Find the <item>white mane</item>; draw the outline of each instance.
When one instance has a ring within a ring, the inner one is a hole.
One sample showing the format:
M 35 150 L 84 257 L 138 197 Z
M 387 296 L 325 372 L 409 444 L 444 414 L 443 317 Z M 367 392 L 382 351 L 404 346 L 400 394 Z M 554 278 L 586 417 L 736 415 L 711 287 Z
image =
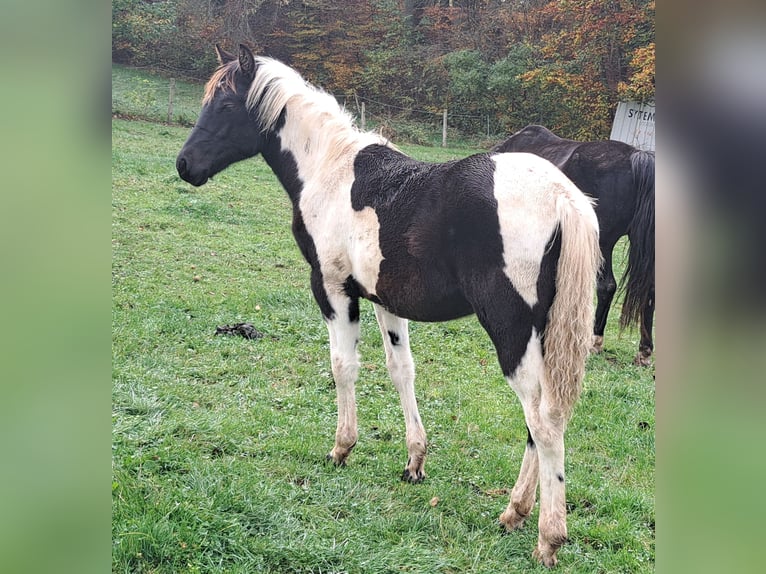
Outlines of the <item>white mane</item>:
M 299 142 L 294 137 L 301 133 L 300 150 L 292 149 L 302 155 L 306 154 L 316 161 L 323 155 L 325 161 L 340 157 L 352 149 L 356 150 L 371 143 L 387 144 L 386 140 L 377 134 L 361 132 L 356 127 L 352 116 L 340 106 L 333 96 L 307 82 L 297 71 L 274 59 L 266 57 L 255 57 L 256 75 L 247 95 L 246 105 L 251 109 L 257 106 L 257 115 L 263 132 L 273 129 L 283 109 L 288 110 L 285 132 L 289 132 L 291 142 L 283 140 L 283 144 L 292 147 Z

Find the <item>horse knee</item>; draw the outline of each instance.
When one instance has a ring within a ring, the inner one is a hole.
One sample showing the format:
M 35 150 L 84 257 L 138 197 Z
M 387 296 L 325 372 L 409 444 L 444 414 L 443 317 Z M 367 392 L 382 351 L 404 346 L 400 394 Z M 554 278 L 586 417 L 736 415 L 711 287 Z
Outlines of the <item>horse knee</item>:
M 607 278 L 599 279 L 597 283 L 597 294 L 599 297 L 612 298 L 616 292 L 617 286 L 616 280 L 612 277 L 613 278 Z
M 337 385 L 346 382 L 355 382 L 358 376 L 359 366 L 358 358 L 345 356 L 341 354 L 333 353 L 331 359 L 333 376 Z

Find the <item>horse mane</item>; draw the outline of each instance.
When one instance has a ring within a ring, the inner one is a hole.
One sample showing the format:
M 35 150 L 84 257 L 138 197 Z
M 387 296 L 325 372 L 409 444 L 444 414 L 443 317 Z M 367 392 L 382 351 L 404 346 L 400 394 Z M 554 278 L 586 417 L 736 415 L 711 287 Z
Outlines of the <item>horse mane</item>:
M 255 111 L 256 119 L 265 133 L 275 127 L 281 113 L 289 104 L 292 111 L 298 114 L 312 141 L 305 143 L 307 153 L 311 147 L 311 154 L 315 160 L 329 162 L 346 156 L 348 151 L 358 147 L 361 140 L 364 144 L 377 143 L 392 147 L 385 138 L 371 132 L 361 132 L 356 126 L 352 115 L 344 109 L 332 95 L 306 81 L 297 71 L 277 60 L 267 57 L 260 56 L 255 58 L 256 73 L 247 95 L 246 104 L 249 109 Z

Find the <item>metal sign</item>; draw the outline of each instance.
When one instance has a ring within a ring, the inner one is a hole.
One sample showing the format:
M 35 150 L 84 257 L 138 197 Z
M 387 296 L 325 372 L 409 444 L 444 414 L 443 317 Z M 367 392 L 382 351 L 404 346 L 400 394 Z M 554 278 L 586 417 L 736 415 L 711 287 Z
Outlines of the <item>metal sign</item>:
M 611 132 L 610 139 L 622 141 L 642 150 L 651 151 L 655 150 L 655 103 L 640 104 L 636 102 L 620 102 L 617 107 Z

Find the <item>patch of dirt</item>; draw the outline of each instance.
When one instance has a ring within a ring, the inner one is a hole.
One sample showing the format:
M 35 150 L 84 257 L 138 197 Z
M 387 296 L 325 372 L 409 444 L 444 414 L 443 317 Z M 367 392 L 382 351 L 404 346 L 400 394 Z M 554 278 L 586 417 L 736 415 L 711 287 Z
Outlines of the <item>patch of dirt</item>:
M 244 323 L 239 323 L 232 325 L 225 325 L 216 327 L 215 335 L 229 335 L 233 336 L 236 335 L 248 339 L 255 339 L 264 337 L 264 334 L 259 331 L 251 324 L 246 322 Z

